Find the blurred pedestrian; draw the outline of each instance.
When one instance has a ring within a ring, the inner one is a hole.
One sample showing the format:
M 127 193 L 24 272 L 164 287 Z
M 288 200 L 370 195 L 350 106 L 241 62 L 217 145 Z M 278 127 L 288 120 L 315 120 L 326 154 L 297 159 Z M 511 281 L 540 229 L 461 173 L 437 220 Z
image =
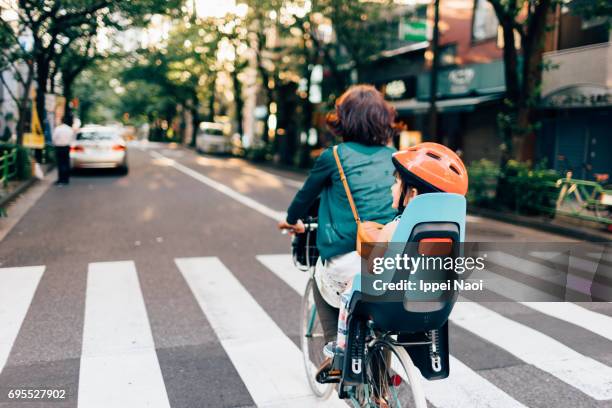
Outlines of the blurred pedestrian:
M 70 147 L 74 139 L 74 129 L 64 120 L 62 124 L 56 127 L 53 132 L 52 139 L 55 149 L 58 172 L 58 179 L 55 184 L 60 186 L 69 184 L 70 168 Z

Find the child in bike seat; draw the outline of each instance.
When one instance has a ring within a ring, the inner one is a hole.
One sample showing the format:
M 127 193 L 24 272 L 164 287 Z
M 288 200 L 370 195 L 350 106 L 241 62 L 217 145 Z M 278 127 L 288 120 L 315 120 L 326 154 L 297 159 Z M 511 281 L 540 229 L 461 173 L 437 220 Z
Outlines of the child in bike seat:
M 419 194 L 424 194 L 444 192 L 466 195 L 468 186 L 468 178 L 467 171 L 462 161 L 456 153 L 441 144 L 426 142 L 392 154 L 392 161 L 395 167 L 395 183 L 391 186 L 392 202 L 392 207 L 397 210 L 397 215 L 394 220 L 386 224 L 377 237 L 376 243 L 390 242 L 402 216 L 410 216 L 410 214 L 404 214 L 404 210 L 412 198 Z M 327 378 L 327 382 L 332 378 L 341 378 L 341 372 L 331 367 L 342 367 L 333 363 L 333 357 L 342 358 L 346 344 L 347 317 L 347 309 L 352 291 L 350 283 L 342 294 L 338 324 L 337 338 L 335 342 L 327 343 L 323 351 L 327 357 L 321 366 L 316 379 Z

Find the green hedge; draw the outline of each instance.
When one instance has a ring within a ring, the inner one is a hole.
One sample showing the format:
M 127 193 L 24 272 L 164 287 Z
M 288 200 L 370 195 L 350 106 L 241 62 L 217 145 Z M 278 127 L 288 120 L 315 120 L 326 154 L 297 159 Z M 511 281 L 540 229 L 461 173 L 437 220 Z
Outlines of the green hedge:
M 562 177 L 556 171 L 546 168 L 546 163 L 542 162 L 533 167 L 528 163 L 511 160 L 503 170 L 488 160 L 481 160 L 471 164 L 468 168 L 468 172 L 470 179 L 470 186 L 467 200 L 473 205 L 483 207 L 508 210 L 518 213 L 529 215 L 550 214 L 554 213 L 556 199 L 558 195 L 558 189 L 555 185 L 556 180 Z

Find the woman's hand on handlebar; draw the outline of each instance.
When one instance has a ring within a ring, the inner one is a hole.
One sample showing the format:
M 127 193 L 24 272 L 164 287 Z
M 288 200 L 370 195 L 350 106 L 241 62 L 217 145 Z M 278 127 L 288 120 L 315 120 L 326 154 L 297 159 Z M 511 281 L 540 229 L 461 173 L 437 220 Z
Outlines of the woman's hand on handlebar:
M 283 220 L 278 223 L 278 227 L 279 229 L 284 231 L 288 230 L 289 232 L 293 234 L 297 234 L 304 233 L 306 229 L 304 224 L 301 219 L 297 221 L 296 224 L 290 224 L 286 222 L 288 221 Z

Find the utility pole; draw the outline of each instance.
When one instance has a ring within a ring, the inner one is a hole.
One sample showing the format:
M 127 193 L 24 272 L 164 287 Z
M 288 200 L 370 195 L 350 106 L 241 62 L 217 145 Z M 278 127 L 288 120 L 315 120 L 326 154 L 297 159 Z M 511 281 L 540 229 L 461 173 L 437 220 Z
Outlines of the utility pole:
M 439 53 L 439 16 L 440 0 L 434 0 L 434 22 L 431 48 L 432 54 L 432 64 L 430 72 L 430 96 L 429 100 L 430 104 L 429 113 L 429 136 L 432 141 L 438 141 L 438 114 L 436 102 L 437 102 L 438 79 L 439 63 L 440 58 Z

